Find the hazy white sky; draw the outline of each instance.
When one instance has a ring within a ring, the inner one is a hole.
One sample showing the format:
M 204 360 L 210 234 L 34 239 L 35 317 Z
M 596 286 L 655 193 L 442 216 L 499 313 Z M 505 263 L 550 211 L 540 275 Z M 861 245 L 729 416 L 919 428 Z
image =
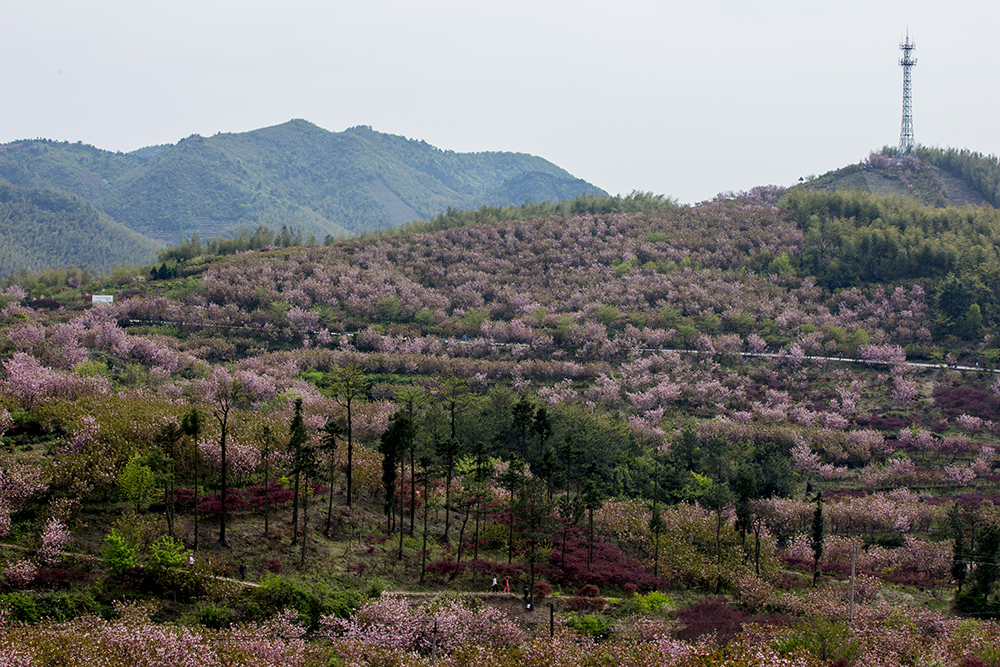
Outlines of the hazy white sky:
M 361 124 L 456 151 L 518 151 L 541 156 L 614 194 L 643 189 L 694 204 L 721 192 L 768 184 L 791 185 L 800 177 L 860 161 L 873 149 L 898 143 L 903 93 L 899 45 L 907 30 L 917 45 L 913 84 L 914 131 L 917 143 L 1000 154 L 996 30 L 1000 22 L 1000 3 L 987 0 L 841 0 L 823 3 L 800 0 L 595 1 L 591 0 L 422 0 L 264 0 L 1 0 L 0 5 L 0 143 L 29 138 L 82 141 L 104 149 L 126 151 L 197 135 L 247 131 L 301 117 L 334 132 Z

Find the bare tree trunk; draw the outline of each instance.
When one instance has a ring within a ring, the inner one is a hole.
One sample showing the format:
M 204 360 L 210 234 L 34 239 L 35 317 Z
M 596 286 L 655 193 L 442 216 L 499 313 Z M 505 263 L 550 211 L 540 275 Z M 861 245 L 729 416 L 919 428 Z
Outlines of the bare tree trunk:
M 429 510 L 429 476 L 425 470 L 425 479 L 424 488 L 425 492 L 424 499 L 423 526 L 423 540 L 421 558 L 421 568 L 420 583 L 423 584 L 425 579 L 427 552 L 427 546 Z
M 267 536 L 269 532 L 269 444 L 265 443 L 264 453 L 264 491 L 265 495 L 264 514 L 264 535 Z
M 300 568 L 304 568 L 308 538 L 307 528 L 308 524 L 309 489 L 308 484 L 308 477 L 305 480 L 305 489 L 303 495 L 303 515 L 302 540 L 300 562 Z
M 466 506 L 466 512 L 460 530 L 458 538 L 458 545 L 456 562 L 460 564 L 462 553 L 464 535 L 471 511 L 472 506 L 471 504 Z
M 297 469 L 294 475 L 293 506 L 292 518 L 293 536 L 291 543 L 293 546 L 298 542 L 298 510 L 300 494 L 300 473 Z
M 195 477 L 194 500 L 194 533 L 193 550 L 197 553 L 199 544 L 199 524 L 198 513 L 199 495 L 198 491 L 200 482 L 200 471 L 198 463 L 198 455 L 197 442 L 195 442 L 195 452 L 194 457 Z
M 397 560 L 401 560 L 403 556 L 404 518 L 404 494 L 405 472 L 405 459 L 402 455 L 400 458 L 400 478 L 399 501 L 399 517 L 398 521 L 399 537 L 399 542 Z

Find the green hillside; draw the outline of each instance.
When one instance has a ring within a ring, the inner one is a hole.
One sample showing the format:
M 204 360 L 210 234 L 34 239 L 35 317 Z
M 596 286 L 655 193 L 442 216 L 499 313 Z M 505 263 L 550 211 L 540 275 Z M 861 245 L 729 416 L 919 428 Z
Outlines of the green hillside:
M 160 247 L 156 242 L 122 226 L 76 197 L 44 189 L 18 187 L 0 182 L 0 276 L 7 277 L 20 270 L 38 271 L 47 268 L 77 266 L 105 272 L 114 265 L 134 265 L 151 261 Z
M 895 159 L 895 149 L 883 148 L 881 152 L 871 154 L 865 161 L 834 170 L 803 183 L 792 189 L 863 192 L 878 195 L 915 199 L 926 205 L 936 207 L 991 204 L 996 207 L 1000 201 L 1000 163 L 996 157 L 965 150 L 918 147 L 913 155 L 899 163 Z
M 82 145 L 42 141 L 16 142 L 0 147 L 0 178 L 24 187 L 43 187 L 75 195 L 131 229 L 158 240 L 175 243 L 196 232 L 205 239 L 243 227 L 299 228 L 322 239 L 397 226 L 409 221 L 431 217 L 449 208 L 468 208 L 484 204 L 503 205 L 571 198 L 585 193 L 606 194 L 543 159 L 525 154 L 492 152 L 465 154 L 440 150 L 424 142 L 381 133 L 364 126 L 333 133 L 300 119 L 246 133 L 191 136 L 173 145 L 152 147 L 127 154 L 113 153 Z

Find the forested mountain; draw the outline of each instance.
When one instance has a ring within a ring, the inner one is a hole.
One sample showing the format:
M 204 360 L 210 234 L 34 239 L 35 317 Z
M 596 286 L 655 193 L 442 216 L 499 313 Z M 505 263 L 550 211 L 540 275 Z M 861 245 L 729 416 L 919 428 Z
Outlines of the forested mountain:
M 127 154 L 106 152 L 89 146 L 37 140 L 16 142 L 0 147 L 0 178 L 25 187 L 47 188 L 76 195 L 122 224 L 149 237 L 174 244 L 195 234 L 208 239 L 241 227 L 254 228 L 260 225 L 301 229 L 321 239 L 389 227 L 432 216 L 447 209 L 565 199 L 586 193 L 605 194 L 602 190 L 571 175 L 544 159 L 524 154 L 494 152 L 465 154 L 440 150 L 424 142 L 376 132 L 366 125 L 332 133 L 300 119 L 246 133 L 188 137 L 173 145 L 152 147 Z
M 0 181 L 0 276 L 7 277 L 20 270 L 37 272 L 48 268 L 76 266 L 99 272 L 106 272 L 115 265 L 132 266 L 152 261 L 161 245 L 123 226 L 76 197 L 49 190 L 14 186 Z

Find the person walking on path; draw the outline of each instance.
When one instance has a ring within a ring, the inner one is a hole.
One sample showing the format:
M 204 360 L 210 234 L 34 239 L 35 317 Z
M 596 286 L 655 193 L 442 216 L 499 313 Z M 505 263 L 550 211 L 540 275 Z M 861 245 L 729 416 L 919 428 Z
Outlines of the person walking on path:
M 498 581 L 496 576 L 494 574 L 492 581 L 492 592 L 494 593 L 498 593 L 499 591 Z
M 506 594 L 509 594 L 510 592 L 509 577 L 505 577 L 505 582 L 504 591 L 502 591 Z
M 246 566 L 242 561 L 239 567 L 239 571 L 240 581 L 244 581 L 246 577 Z

